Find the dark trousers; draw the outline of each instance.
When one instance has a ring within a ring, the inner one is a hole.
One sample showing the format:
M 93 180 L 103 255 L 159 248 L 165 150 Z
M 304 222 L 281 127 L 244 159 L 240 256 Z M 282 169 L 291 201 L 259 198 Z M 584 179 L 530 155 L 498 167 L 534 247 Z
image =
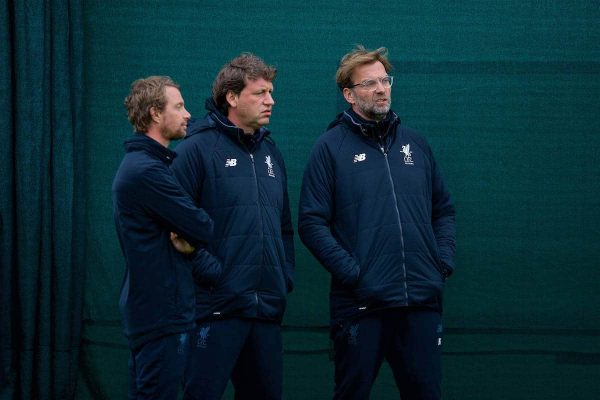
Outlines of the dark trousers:
M 245 319 L 233 319 L 207 321 L 199 324 L 191 338 L 190 351 L 184 379 L 184 398 L 196 400 L 221 400 L 230 377 L 234 387 L 235 400 L 278 400 L 282 398 L 282 376 L 283 354 L 280 324 L 276 323 Z
M 131 351 L 129 362 L 129 383 L 128 398 L 132 400 L 153 399 L 162 399 L 167 400 L 176 399 L 182 380 L 188 349 L 189 333 L 181 333 L 166 336 L 147 343 L 135 351 Z
M 334 333 L 335 367 L 335 380 L 334 399 L 345 400 L 362 400 L 369 399 L 371 389 L 384 359 L 388 362 L 391 368 L 402 400 L 441 400 L 441 344 L 442 332 L 441 315 L 438 311 L 423 309 L 390 309 L 341 325 Z

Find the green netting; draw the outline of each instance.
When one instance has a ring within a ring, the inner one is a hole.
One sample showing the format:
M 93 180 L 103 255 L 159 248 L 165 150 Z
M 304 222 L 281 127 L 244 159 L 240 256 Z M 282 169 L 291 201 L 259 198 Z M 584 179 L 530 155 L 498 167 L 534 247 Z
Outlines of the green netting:
M 359 2 L 231 2 L 85 1 L 85 113 L 87 149 L 87 267 L 85 336 L 80 397 L 122 398 L 125 392 L 127 349 L 120 331 L 117 301 L 124 266 L 112 225 L 110 185 L 122 155 L 121 141 L 131 133 L 121 104 L 133 79 L 153 74 L 168 74 L 181 84 L 186 106 L 195 116 L 202 116 L 204 100 L 221 65 L 242 51 L 252 51 L 278 66 L 271 131 L 287 162 L 292 206 L 296 212 L 302 172 L 313 142 L 343 105 L 333 79 L 338 60 L 358 42 L 370 47 L 388 46 L 394 66 L 393 107 L 405 124 L 421 130 L 432 145 L 458 208 L 457 271 L 449 282 L 445 298 L 444 394 L 446 399 L 592 399 L 600 397 L 599 347 L 600 209 L 600 7 L 592 1 L 536 2 Z M 328 276 L 297 240 L 297 283 L 285 319 L 285 399 L 328 399 L 332 389 L 333 366 L 328 357 Z M 372 399 L 398 398 L 387 365 L 381 372 Z

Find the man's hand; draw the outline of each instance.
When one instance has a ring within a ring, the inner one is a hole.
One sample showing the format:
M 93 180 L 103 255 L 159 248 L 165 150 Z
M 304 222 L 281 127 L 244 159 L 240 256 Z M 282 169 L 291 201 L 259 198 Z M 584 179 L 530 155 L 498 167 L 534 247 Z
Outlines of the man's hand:
M 170 235 L 170 239 L 173 245 L 176 249 L 179 252 L 185 254 L 190 254 L 195 251 L 195 248 L 190 245 L 186 240 L 180 237 L 175 233 L 171 231 Z

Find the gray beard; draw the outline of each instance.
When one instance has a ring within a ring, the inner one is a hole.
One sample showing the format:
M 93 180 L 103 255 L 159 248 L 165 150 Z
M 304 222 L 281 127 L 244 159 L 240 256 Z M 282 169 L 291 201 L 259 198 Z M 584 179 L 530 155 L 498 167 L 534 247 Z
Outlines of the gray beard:
M 359 107 L 363 114 L 367 116 L 371 119 L 378 121 L 383 120 L 387 115 L 390 109 L 390 105 L 386 106 L 373 106 L 372 108 L 368 109 L 362 107 L 362 104 L 359 104 Z
M 391 107 L 391 95 L 388 99 L 388 105 L 384 106 L 370 105 L 366 102 L 364 102 L 358 99 L 356 105 L 362 114 L 368 117 L 368 119 L 379 121 L 384 119 L 387 115 Z
M 376 115 L 381 116 L 382 120 L 387 115 L 390 109 L 390 108 L 389 104 L 388 106 L 380 106 L 382 107 L 377 106 L 373 107 L 372 113 Z

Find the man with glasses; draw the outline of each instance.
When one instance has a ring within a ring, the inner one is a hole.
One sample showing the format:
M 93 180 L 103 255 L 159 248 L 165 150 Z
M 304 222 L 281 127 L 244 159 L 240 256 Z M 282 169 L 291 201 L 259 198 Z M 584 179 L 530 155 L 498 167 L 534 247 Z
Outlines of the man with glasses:
M 336 81 L 350 107 L 336 118 L 315 144 L 305 170 L 299 204 L 299 232 L 301 240 L 331 275 L 330 312 L 335 354 L 335 380 L 334 399 L 367 399 L 383 360 L 391 366 L 402 400 L 441 398 L 442 291 L 446 279 L 454 269 L 455 230 L 454 207 L 428 143 L 413 130 L 401 125 L 399 118 L 391 109 L 392 68 L 385 48 L 369 51 L 360 45 L 342 58 L 336 76 Z

